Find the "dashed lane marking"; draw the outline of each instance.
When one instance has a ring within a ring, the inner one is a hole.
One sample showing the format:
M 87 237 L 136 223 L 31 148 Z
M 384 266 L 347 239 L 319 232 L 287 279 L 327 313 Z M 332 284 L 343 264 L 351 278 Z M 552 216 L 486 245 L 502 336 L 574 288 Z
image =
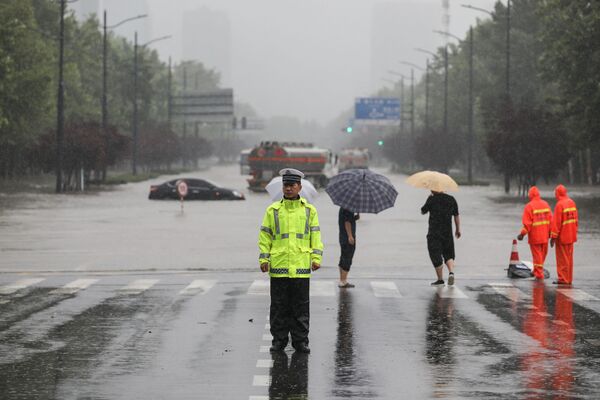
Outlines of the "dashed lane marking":
M 87 288 L 99 280 L 95 279 L 78 279 L 69 283 L 68 283 L 62 287 L 54 290 L 49 293 L 54 294 L 74 294 L 81 290 L 83 290 Z
M 527 294 L 509 283 L 489 283 L 488 285 L 494 289 L 494 291 L 511 301 L 516 302 L 532 298 Z
M 149 289 L 160 281 L 156 279 L 141 279 L 133 281 L 126 286 L 118 290 L 130 294 L 138 294 L 143 292 Z
M 580 289 L 568 288 L 560 288 L 556 291 L 576 301 L 599 301 L 600 299 L 592 295 L 591 295 Z
M 20 280 L 14 283 L 0 287 L 0 295 L 6 295 L 11 294 L 23 289 L 41 282 L 45 280 L 44 278 L 32 278 Z
M 270 281 L 266 280 L 254 280 L 249 289 L 248 290 L 248 294 L 251 295 L 269 295 L 270 293 Z
M 269 334 L 266 333 L 262 335 L 262 340 L 266 341 L 270 341 L 272 340 L 272 336 L 269 332 Z
M 258 359 L 257 362 L 256 367 L 259 368 L 272 368 L 273 366 L 273 360 L 269 359 Z
M 254 375 L 253 380 L 253 386 L 257 386 L 266 387 L 270 386 L 271 381 L 271 377 L 268 375 Z
M 451 285 L 453 286 L 441 286 L 437 287 L 437 293 L 440 298 L 468 299 L 467 298 L 469 297 L 463 293 L 456 285 Z
M 217 282 L 214 280 L 194 280 L 186 287 L 179 292 L 179 294 L 184 295 L 192 295 L 200 293 L 203 294 L 207 293 Z
M 390 281 L 372 281 L 370 283 L 374 293 L 375 297 L 382 298 L 399 298 L 403 296 L 399 292 L 397 287 L 395 283 Z
M 334 281 L 312 281 L 310 287 L 310 296 L 317 297 L 330 297 L 335 296 Z

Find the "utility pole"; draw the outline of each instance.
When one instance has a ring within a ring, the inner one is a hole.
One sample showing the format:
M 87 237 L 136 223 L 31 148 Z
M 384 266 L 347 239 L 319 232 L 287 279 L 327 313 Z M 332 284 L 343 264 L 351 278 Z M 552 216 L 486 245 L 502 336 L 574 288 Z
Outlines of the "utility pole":
M 468 131 L 468 156 L 467 160 L 468 178 L 468 183 L 471 184 L 473 183 L 473 175 L 472 171 L 473 167 L 472 165 L 473 151 L 473 120 L 474 116 L 473 114 L 474 110 L 473 99 L 473 64 L 474 50 L 473 27 L 471 26 L 469 30 L 469 92 L 468 96 L 469 98 Z
M 400 86 L 401 94 L 401 98 L 400 105 L 401 103 L 400 123 L 400 129 L 402 134 L 404 134 L 404 113 L 405 115 L 404 109 L 405 105 L 404 84 L 404 78 L 402 75 L 401 80 L 401 88 Z
M 414 68 L 411 68 L 411 124 L 410 128 L 411 138 L 412 139 L 414 140 L 415 133 L 414 129 L 415 115 L 415 107 L 414 86 Z
M 447 137 L 448 133 L 448 47 L 447 44 L 444 48 L 444 107 L 443 124 L 443 128 L 444 136 Z
M 61 193 L 64 191 L 63 184 L 63 169 L 65 130 L 65 88 L 64 75 L 63 71 L 65 58 L 65 16 L 66 0 L 60 0 L 60 27 L 58 51 L 58 97 L 56 103 L 56 189 L 56 193 Z
M 507 13 L 506 22 L 507 26 L 506 31 L 506 92 L 507 100 L 510 100 L 510 41 L 511 19 L 511 0 L 507 0 Z
M 136 30 L 134 37 L 134 83 L 133 110 L 133 138 L 132 161 L 132 174 L 135 175 L 137 174 L 137 167 L 138 145 L 138 103 L 137 99 L 138 81 L 138 34 Z
M 105 160 L 102 172 L 102 180 L 106 180 L 107 170 L 107 166 L 109 158 L 110 140 L 109 133 L 107 127 L 107 116 L 108 112 L 107 107 L 107 59 L 108 48 L 107 31 L 107 13 L 104 9 L 103 18 L 103 53 L 102 74 L 103 78 L 102 83 L 102 128 L 105 139 Z
M 172 62 L 171 57 L 169 57 L 168 68 L 168 77 L 167 81 L 168 89 L 167 87 L 168 92 L 167 105 L 168 106 L 167 115 L 168 126 L 171 131 L 172 127 Z
M 183 166 L 186 167 L 187 165 L 187 155 L 186 150 L 187 148 L 185 144 L 187 139 L 187 122 L 184 116 L 183 125 L 183 142 L 184 144 L 182 158 Z M 187 89 L 187 69 L 184 65 L 183 70 L 183 87 L 184 95 Z
M 429 132 L 429 60 L 427 57 L 426 61 L 425 80 L 425 133 L 428 134 Z

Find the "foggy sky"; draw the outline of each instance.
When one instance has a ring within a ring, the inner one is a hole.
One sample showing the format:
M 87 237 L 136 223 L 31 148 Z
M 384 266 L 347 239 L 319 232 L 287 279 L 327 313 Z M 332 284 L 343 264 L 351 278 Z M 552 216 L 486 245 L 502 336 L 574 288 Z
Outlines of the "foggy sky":
M 184 12 L 205 7 L 228 14 L 231 26 L 231 82 L 224 82 L 226 86 L 234 87 L 236 101 L 248 102 L 264 117 L 284 115 L 325 123 L 336 117 L 340 112 L 353 106 L 354 98 L 369 95 L 385 82 L 373 82 L 371 74 L 371 27 L 373 6 L 378 3 L 431 3 L 440 9 L 432 18 L 420 21 L 429 33 L 433 29 L 442 29 L 442 0 L 204 0 L 147 0 L 150 12 L 151 34 L 155 37 L 172 34 L 174 39 L 154 44 L 164 60 L 171 56 L 176 60 L 181 59 L 182 20 Z M 461 2 L 492 10 L 495 0 L 451 0 L 450 33 L 463 37 L 468 28 L 477 18 L 484 19 L 487 15 L 460 7 Z M 389 35 L 405 35 L 417 48 L 432 43 L 441 45 L 445 39 L 432 32 L 426 37 L 411 37 L 411 32 L 403 32 L 401 20 Z M 426 55 L 413 51 L 402 55 L 402 59 L 424 65 Z M 390 69 L 402 68 L 391 64 Z

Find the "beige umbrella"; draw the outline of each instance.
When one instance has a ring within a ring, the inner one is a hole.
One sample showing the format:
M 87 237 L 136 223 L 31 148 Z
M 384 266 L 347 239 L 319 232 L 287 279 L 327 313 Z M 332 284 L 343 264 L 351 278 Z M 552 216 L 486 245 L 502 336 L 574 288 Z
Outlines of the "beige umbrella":
M 427 189 L 438 192 L 442 192 L 458 190 L 458 184 L 449 176 L 439 172 L 426 170 L 414 174 L 407 178 L 406 182 L 410 185 L 419 188 Z

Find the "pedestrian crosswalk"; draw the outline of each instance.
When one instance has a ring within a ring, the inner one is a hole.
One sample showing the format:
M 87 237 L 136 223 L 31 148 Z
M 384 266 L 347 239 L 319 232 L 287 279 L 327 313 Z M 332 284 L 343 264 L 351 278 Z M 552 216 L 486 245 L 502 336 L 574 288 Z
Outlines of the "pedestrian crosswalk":
M 51 287 L 49 294 L 54 295 L 74 295 L 96 285 L 103 284 L 104 277 L 94 278 L 78 278 L 53 287 L 47 282 L 48 278 L 37 277 L 18 280 L 0 284 L 0 305 L 8 303 L 12 299 L 20 297 L 19 293 L 34 287 Z M 188 282 L 168 283 L 161 285 L 161 279 L 135 279 L 117 284 L 108 285 L 117 293 L 124 295 L 138 295 L 150 290 L 174 286 L 178 288 L 177 295 L 186 296 L 204 295 L 212 290 L 220 282 L 215 279 L 194 279 Z M 368 290 L 376 298 L 392 298 L 399 299 L 412 295 L 414 287 L 410 285 L 400 290 L 397 283 L 402 280 L 372 280 L 362 288 L 348 289 L 338 289 L 336 280 L 320 280 L 312 279 L 310 289 L 310 297 L 334 297 L 342 290 L 361 291 Z M 482 285 L 491 288 L 493 292 L 513 302 L 522 302 L 531 300 L 531 296 L 511 282 L 490 282 Z M 477 294 L 470 290 L 466 290 L 458 285 L 442 286 L 429 288 L 425 286 L 425 290 L 430 289 L 436 292 L 439 298 L 468 299 Z M 576 302 L 600 302 L 600 298 L 579 288 L 567 288 L 548 286 L 557 292 L 563 294 Z M 257 279 L 249 282 L 245 293 L 250 296 L 270 296 L 270 281 L 266 279 Z

